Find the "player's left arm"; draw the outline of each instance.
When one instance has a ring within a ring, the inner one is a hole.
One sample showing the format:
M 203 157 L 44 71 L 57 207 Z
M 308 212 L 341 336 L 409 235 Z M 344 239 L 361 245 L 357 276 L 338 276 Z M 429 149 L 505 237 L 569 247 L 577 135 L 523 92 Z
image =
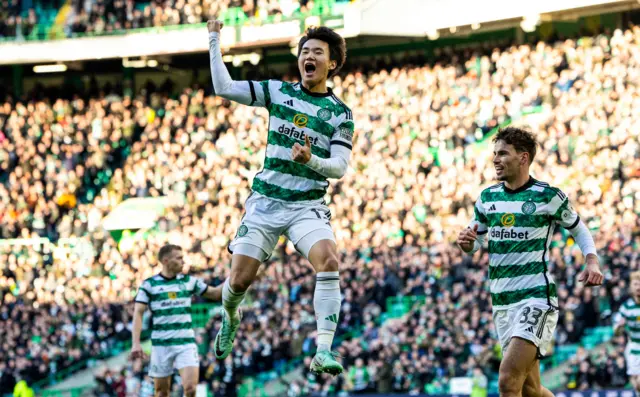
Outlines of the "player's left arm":
M 214 302 L 222 302 L 222 288 L 221 286 L 215 287 L 211 286 L 207 286 L 207 288 L 203 294 L 201 295 L 205 298 Z
M 346 173 L 352 150 L 352 145 L 354 129 L 354 124 L 349 111 L 345 116 L 344 120 L 336 127 L 330 142 L 330 157 L 325 159 L 319 157 L 311 152 L 311 145 L 308 137 L 306 137 L 304 148 L 296 142 L 292 150 L 292 156 L 295 161 L 303 164 L 324 176 L 328 178 L 340 179 Z
M 216 302 L 222 302 L 222 287 L 214 287 L 210 286 L 203 281 L 199 278 L 195 278 L 194 294 L 198 294 L 206 299 Z
M 624 333 L 626 322 L 625 317 L 626 311 L 624 306 L 621 306 L 619 314 L 618 312 L 614 318 L 613 324 L 614 326 L 614 335 L 618 336 Z
M 578 276 L 578 281 L 584 282 L 586 286 L 592 286 L 601 285 L 604 278 L 601 272 L 595 244 L 594 240 L 588 228 L 581 220 L 578 214 L 569 201 L 568 197 L 558 189 L 557 193 L 550 203 L 551 217 L 560 225 L 569 231 L 580 248 L 582 252 L 586 257 L 586 265 L 584 269 Z

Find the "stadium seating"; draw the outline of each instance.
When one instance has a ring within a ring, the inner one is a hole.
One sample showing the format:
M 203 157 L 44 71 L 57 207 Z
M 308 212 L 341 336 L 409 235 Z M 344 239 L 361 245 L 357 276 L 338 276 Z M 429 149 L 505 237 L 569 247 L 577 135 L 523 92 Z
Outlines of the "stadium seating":
M 608 324 L 623 299 L 613 289 L 625 290 L 628 271 L 638 268 L 640 167 L 638 138 L 637 89 L 630 81 L 639 65 L 640 28 L 631 28 L 608 36 L 505 48 L 483 53 L 442 54 L 428 65 L 393 64 L 369 73 L 349 69 L 333 80 L 334 91 L 352 107 L 358 126 L 350 172 L 331 187 L 330 201 L 342 264 L 342 287 L 345 297 L 336 346 L 350 367 L 360 358 L 372 376 L 367 388 L 403 392 L 441 390 L 443 379 L 468 374 L 476 365 L 495 376 L 496 350 L 485 278 L 486 254 L 464 257 L 451 243 L 467 222 L 476 194 L 493 179 L 487 143 L 495 127 L 506 123 L 529 124 L 544 145 L 532 170 L 537 178 L 558 184 L 572 199 L 595 236 L 610 286 L 598 297 L 574 282 L 582 260 L 571 238 L 559 231 L 554 235 L 549 266 L 557 277 L 563 310 L 574 315 L 563 317 L 558 327 L 557 356 L 570 360 L 578 343 L 591 348 L 611 335 L 594 327 Z M 96 359 L 111 354 L 119 342 L 128 339 L 130 302 L 140 281 L 159 270 L 154 254 L 163 243 L 173 240 L 186 246 L 191 271 L 217 286 L 228 274 L 226 245 L 238 226 L 252 176 L 260 169 L 265 145 L 266 112 L 229 104 L 197 88 L 185 89 L 176 98 L 156 92 L 130 99 L 112 95 L 106 98 L 12 102 L 0 105 L 0 166 L 7 177 L 0 187 L 0 235 L 13 241 L 0 243 L 0 328 L 11 330 L 9 339 L 0 342 L 1 388 L 12 383 L 7 374 L 47 383 L 75 360 Z M 280 245 L 251 292 L 252 303 L 240 331 L 234 355 L 227 363 L 214 363 L 206 347 L 219 324 L 211 321 L 202 333 L 204 379 L 219 396 L 242 381 L 241 373 L 256 375 L 256 382 L 264 382 L 296 365 L 313 351 L 312 272 L 289 245 Z M 175 198 L 155 227 L 119 240 L 101 229 L 100 224 L 124 199 L 159 196 Z M 348 375 L 331 380 L 312 376 L 305 370 L 291 391 L 347 390 L 354 386 Z M 607 378 L 585 378 L 571 387 L 606 386 Z M 618 347 L 602 365 L 617 374 Z M 142 376 L 144 364 L 135 362 L 133 376 Z M 201 326 L 207 315 L 196 315 L 195 321 Z M 29 360 L 13 357 L 29 350 Z M 317 2 L 323 13 L 329 3 Z M 399 377 L 390 380 L 391 367 Z

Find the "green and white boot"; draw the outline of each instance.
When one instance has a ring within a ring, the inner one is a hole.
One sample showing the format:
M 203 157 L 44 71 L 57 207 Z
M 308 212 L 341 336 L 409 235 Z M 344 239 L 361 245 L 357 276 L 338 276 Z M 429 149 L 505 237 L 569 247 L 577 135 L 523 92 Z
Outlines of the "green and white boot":
M 236 334 L 241 322 L 242 317 L 242 313 L 239 309 L 238 315 L 234 321 L 230 320 L 226 310 L 223 310 L 222 326 L 218 332 L 214 341 L 214 354 L 217 359 L 225 359 L 230 353 L 233 347 Z
M 342 365 L 335 360 L 335 356 L 338 356 L 334 353 L 329 351 L 318 351 L 312 361 L 310 367 L 310 371 L 316 374 L 326 373 L 335 376 L 340 374 L 344 371 Z

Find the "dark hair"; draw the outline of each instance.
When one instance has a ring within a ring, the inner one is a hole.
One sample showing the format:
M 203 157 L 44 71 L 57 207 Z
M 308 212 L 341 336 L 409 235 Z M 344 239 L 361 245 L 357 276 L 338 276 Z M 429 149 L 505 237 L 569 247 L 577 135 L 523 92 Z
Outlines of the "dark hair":
M 167 256 L 173 252 L 175 250 L 182 250 L 180 249 L 182 248 L 177 245 L 171 244 L 167 244 L 162 247 L 161 248 L 158 253 L 158 260 L 162 263 L 163 263 Z
M 503 141 L 507 144 L 513 145 L 516 151 L 519 153 L 525 152 L 529 154 L 529 163 L 531 164 L 537 152 L 537 148 L 538 144 L 533 133 L 516 127 L 507 127 L 499 130 L 493 140 L 494 144 L 498 141 Z
M 329 71 L 328 77 L 331 77 L 337 74 L 344 64 L 346 60 L 346 42 L 340 35 L 330 28 L 321 26 L 322 27 L 312 27 L 308 28 L 304 36 L 300 39 L 298 46 L 298 57 L 302 50 L 303 46 L 308 40 L 315 39 L 328 43 L 330 54 L 330 60 L 336 61 L 336 67 L 332 70 Z

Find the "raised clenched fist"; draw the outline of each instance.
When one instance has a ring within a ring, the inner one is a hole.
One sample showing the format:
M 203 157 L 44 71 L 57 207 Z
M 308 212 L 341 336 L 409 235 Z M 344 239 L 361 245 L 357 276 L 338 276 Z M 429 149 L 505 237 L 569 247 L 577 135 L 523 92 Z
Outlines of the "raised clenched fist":
M 223 26 L 223 24 L 221 21 L 217 20 L 210 20 L 208 21 L 207 22 L 207 27 L 209 32 L 220 32 Z

